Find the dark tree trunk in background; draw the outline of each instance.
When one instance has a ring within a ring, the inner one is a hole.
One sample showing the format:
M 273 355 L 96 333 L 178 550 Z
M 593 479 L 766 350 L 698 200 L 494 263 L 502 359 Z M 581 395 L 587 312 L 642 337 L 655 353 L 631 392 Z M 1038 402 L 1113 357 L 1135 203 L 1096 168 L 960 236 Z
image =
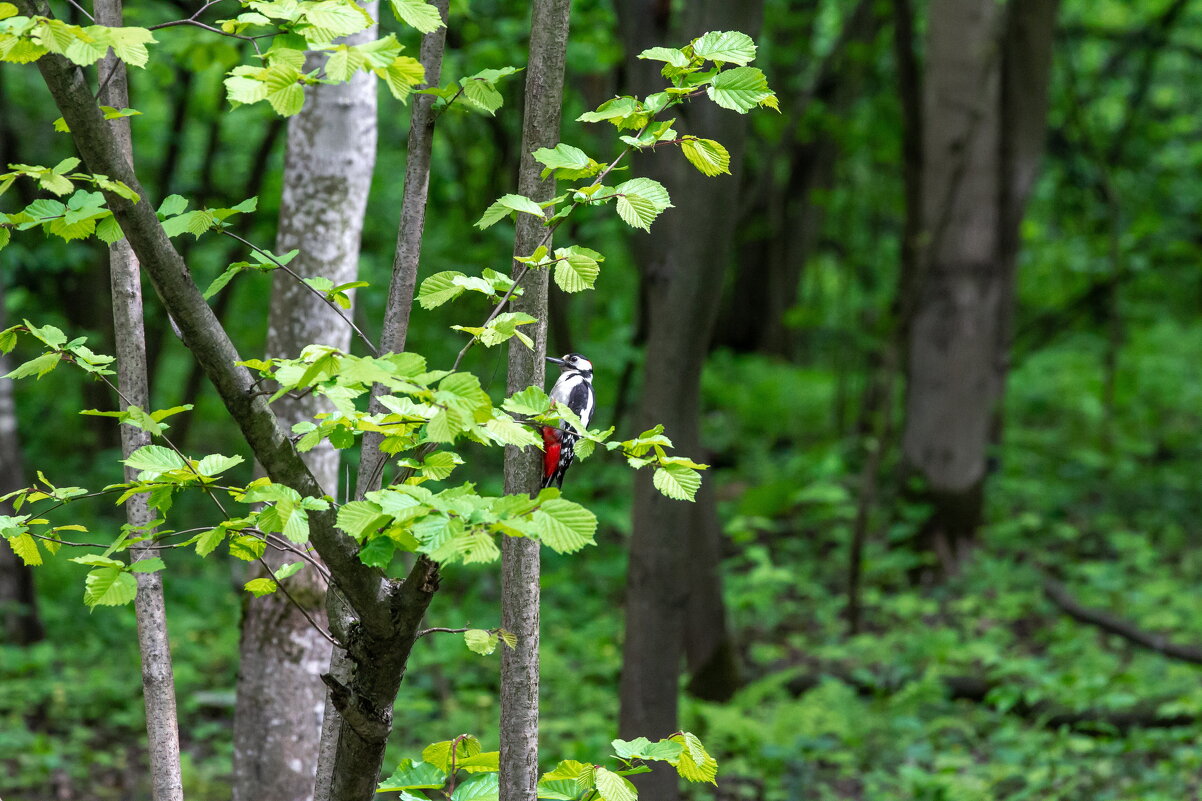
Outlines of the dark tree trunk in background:
M 664 737 L 677 729 L 679 667 L 686 651 L 695 677 L 705 676 L 704 690 L 711 695 L 729 694 L 734 681 L 734 659 L 725 624 L 718 561 L 720 532 L 711 482 L 705 482 L 695 505 L 667 499 L 655 491 L 647 474 L 636 477 L 631 550 L 627 583 L 627 616 L 621 689 L 620 734 L 624 737 Z M 656 153 L 656 177 L 662 176 L 677 207 L 665 214 L 639 245 L 649 325 L 639 424 L 663 423 L 680 452 L 700 455 L 700 379 L 714 325 L 724 277 L 733 255 L 734 219 L 729 210 L 738 188 L 734 176 L 706 177 L 695 171 L 678 152 Z M 672 42 L 686 41 L 706 31 L 739 29 L 753 36 L 758 32 L 761 5 L 704 0 L 690 5 Z M 730 149 L 732 174 L 739 175 L 746 127 L 745 118 L 705 102 L 683 107 L 677 126 L 681 131 L 716 139 Z M 678 797 L 677 781 L 672 771 L 658 771 L 635 778 L 644 797 L 667 801 Z M 622 20 L 628 47 L 636 40 L 629 25 L 641 23 L 636 16 Z M 636 161 L 635 174 L 652 172 Z M 643 7 L 644 18 L 655 16 Z
M 1046 92 L 1055 1 L 1037 0 L 1000 5 L 993 0 L 932 0 L 929 10 L 923 92 L 921 199 L 921 230 L 912 274 L 905 277 L 901 316 L 908 336 L 906 418 L 902 444 L 905 466 L 923 479 L 926 498 L 934 507 L 920 539 L 937 554 L 944 571 L 954 570 L 966 555 L 980 522 L 991 430 L 1002 394 L 1014 294 L 1014 268 L 1021 212 L 1032 183 L 1043 142 Z
M 805 264 L 816 245 L 825 219 L 825 208 L 812 200 L 815 193 L 833 187 L 842 134 L 835 124 L 808 124 L 817 103 L 823 116 L 833 120 L 845 116 L 862 91 L 863 56 L 855 57 L 853 46 L 871 42 L 881 25 L 873 0 L 860 0 L 848 13 L 838 40 L 821 64 L 812 83 L 780 101 L 790 120 L 780 139 L 741 178 L 743 190 L 739 228 L 746 233 L 737 258 L 739 267 L 728 290 L 715 334 L 715 344 L 749 352 L 769 353 L 787 357 L 795 354 L 797 337 L 791 333 L 785 317 L 796 303 Z M 781 77 L 764 67 L 774 85 Z M 774 178 L 779 174 L 786 176 L 781 182 Z
M 329 668 L 332 647 L 296 605 L 301 605 L 324 627 L 326 581 L 309 567 L 285 582 L 294 603 L 281 592 L 245 601 L 235 724 L 234 801 L 253 801 L 269 798 L 285 801 L 308 801 L 313 795 L 327 689 L 319 677 Z M 303 277 L 325 276 L 337 285 L 357 280 L 360 238 L 376 152 L 376 78 L 360 71 L 349 83 L 308 87 L 304 109 L 290 120 L 276 252 L 301 251 L 289 266 Z M 316 343 L 348 350 L 353 332 L 339 314 L 290 276 L 278 271 L 274 274 L 266 347 L 268 357 L 295 358 L 306 345 Z M 324 441 L 303 457 L 325 493 L 339 499 L 339 452 Z M 314 394 L 298 399 L 283 397 L 274 404 L 277 415 L 289 426 L 330 408 Z M 273 569 L 299 558 L 270 549 L 263 558 Z M 347 39 L 352 44 L 376 38 L 375 27 Z M 375 2 L 363 4 L 374 17 L 378 11 Z M 319 57 L 310 55 L 311 69 Z

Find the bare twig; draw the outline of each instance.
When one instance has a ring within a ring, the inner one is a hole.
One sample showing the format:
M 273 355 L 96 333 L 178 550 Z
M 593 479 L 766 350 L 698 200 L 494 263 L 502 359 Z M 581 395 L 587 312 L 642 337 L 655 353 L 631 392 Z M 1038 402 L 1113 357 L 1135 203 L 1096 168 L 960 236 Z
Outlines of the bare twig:
M 378 356 L 379 352 L 377 348 L 352 320 L 345 315 L 336 303 L 332 301 L 321 292 L 310 285 L 299 275 L 268 252 L 229 230 L 220 228 L 221 233 L 232 238 L 264 256 L 278 268 L 283 270 L 309 291 L 328 305 L 355 333 L 367 347 L 373 356 Z
M 317 623 L 317 622 L 310 614 L 286 589 L 284 580 L 278 580 L 274 578 L 270 567 L 261 556 L 256 559 L 272 578 L 277 587 L 318 633 L 332 645 L 339 648 L 344 647 L 333 636 Z
M 420 638 L 433 633 L 463 633 L 469 631 L 469 628 L 464 627 L 460 628 L 432 627 L 432 628 L 423 629 L 418 631 L 416 636 Z

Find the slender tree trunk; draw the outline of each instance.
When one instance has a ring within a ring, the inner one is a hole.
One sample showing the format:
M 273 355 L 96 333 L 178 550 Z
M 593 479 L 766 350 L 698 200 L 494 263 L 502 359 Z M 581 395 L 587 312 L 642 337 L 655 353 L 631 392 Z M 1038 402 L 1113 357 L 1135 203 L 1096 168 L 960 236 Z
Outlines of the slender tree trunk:
M 12 548 L 5 544 L 0 549 L 0 629 L 6 642 L 19 645 L 31 644 L 45 638 L 45 632 L 38 612 L 33 571 L 18 558 Z M 26 484 L 22 459 L 12 380 L 0 379 L 0 494 L 6 494 Z M 0 330 L 7 327 L 3 305 L 4 295 L 3 275 L 0 275 Z M 7 374 L 12 367 L 7 354 L 0 354 L 0 375 Z M 0 514 L 15 514 L 10 503 L 0 503 Z
M 135 602 L 152 781 L 153 801 L 182 801 L 183 795 L 176 702 L 161 573 L 136 573 L 137 587 Z M 122 407 L 135 406 L 150 410 L 139 263 L 127 239 L 109 246 L 109 260 L 119 389 Z M 126 68 L 115 56 L 109 55 L 100 62 L 101 102 L 119 108 L 129 107 Z M 154 518 L 145 495 L 134 495 L 125 504 L 128 524 L 147 533 L 146 528 Z M 94 7 L 96 23 L 103 25 L 122 26 L 122 0 L 97 0 Z M 124 424 L 121 428 L 122 452 L 125 457 L 151 442 L 150 433 Z M 131 133 L 128 118 L 111 122 L 125 161 L 133 164 Z M 152 548 L 135 545 L 130 552 L 136 562 L 156 555 Z M 137 470 L 125 468 L 125 481 L 135 481 Z
M 392 720 L 392 709 L 421 620 L 438 586 L 438 571 L 429 560 L 419 558 L 405 581 L 392 581 L 359 560 L 356 542 L 336 528 L 333 510 L 310 512 L 310 541 L 327 565 L 338 590 L 354 610 L 356 626 L 340 634 L 354 668 L 347 676 L 323 675 L 342 720 L 330 765 L 318 779 L 317 801 L 366 801 L 373 798 Z M 153 202 L 134 203 L 107 190 L 104 197 L 177 326 L 184 344 L 201 364 L 259 463 L 274 482 L 290 486 L 303 496 L 319 496 L 323 493 L 247 369 L 238 365 L 242 358 L 202 296 L 184 262 L 155 215 Z M 144 199 L 148 196 L 101 113 L 80 68 L 53 52 L 38 59 L 38 70 L 71 130 L 72 138 L 89 170 L 123 182 Z M 20 13 L 26 16 L 52 16 L 44 0 L 15 0 Z
M 1013 299 L 1014 261 L 1017 251 L 1018 225 L 1043 144 L 1044 113 L 1054 2 L 1018 2 L 1004 7 L 991 0 L 934 0 L 930 5 L 924 91 L 921 238 L 906 297 L 913 298 L 913 314 L 903 317 L 908 325 L 906 419 L 903 440 L 903 462 L 924 480 L 933 511 L 922 533 L 925 544 L 936 552 L 944 571 L 953 571 L 966 556 L 981 518 L 988 445 L 1003 387 Z M 1004 57 L 1011 37 L 1020 36 L 1031 48 L 1030 25 L 1044 31 L 1039 47 L 1048 53 L 1020 66 Z M 1006 115 L 1023 94 L 1021 119 Z M 1003 65 L 1008 73 L 1003 92 Z
M 325 608 L 326 581 L 315 571 L 307 568 L 285 582 L 289 591 L 246 600 L 244 612 L 234 734 L 234 801 L 270 798 L 282 801 L 309 801 L 313 796 L 327 690 L 320 678 L 330 664 L 332 648 L 327 638 L 308 621 L 305 612 L 322 626 L 327 624 Z M 360 71 L 349 83 L 306 87 L 306 105 L 289 121 L 277 252 L 301 251 L 289 266 L 302 277 L 324 276 L 337 285 L 357 280 L 360 239 L 376 153 L 376 78 Z M 274 275 L 266 348 L 268 357 L 294 358 L 305 346 L 315 343 L 348 350 L 352 333 L 343 318 L 282 270 Z M 325 441 L 303 456 L 324 493 L 338 498 L 340 453 Z M 300 399 L 282 398 L 275 403 L 277 415 L 289 426 L 331 408 L 312 393 Z M 273 569 L 296 558 L 271 550 L 263 560 Z M 375 39 L 375 26 L 346 39 L 350 45 Z M 306 70 L 317 69 L 326 56 L 311 52 Z M 375 17 L 378 4 L 370 1 L 363 6 Z
M 428 194 L 432 149 L 436 118 L 433 112 L 434 95 L 414 94 L 412 100 L 411 125 L 408 140 L 404 191 L 392 275 L 379 344 L 381 353 L 404 352 L 420 260 Z M 356 497 L 362 499 L 365 493 L 381 487 L 385 458 L 379 447 L 383 435 L 368 431 L 363 438 L 356 487 Z M 422 37 L 420 60 L 424 68 L 427 86 L 439 85 L 445 42 L 449 0 L 434 0 L 433 5 L 438 9 L 445 25 Z M 376 399 L 383 388 L 375 386 L 372 393 L 372 410 L 382 410 Z
M 729 209 L 738 185 L 733 177 L 705 178 L 675 154 L 657 154 L 668 157 L 672 176 L 666 183 L 677 208 L 661 219 L 653 233 L 660 257 L 641 264 L 650 313 L 640 424 L 662 423 L 682 453 L 700 452 L 700 379 L 720 300 L 724 274 L 731 262 L 734 227 Z M 620 734 L 624 737 L 664 737 L 677 729 L 678 678 L 685 649 L 688 610 L 700 593 L 708 594 L 720 611 L 721 589 L 717 564 L 699 562 L 700 558 L 714 559 L 720 548 L 704 539 L 718 536 L 718 526 L 698 525 L 698 515 L 714 515 L 710 486 L 704 487 L 696 505 L 673 501 L 658 494 L 644 475 L 638 478 L 635 490 L 631 550 L 627 583 L 627 619 L 621 687 Z M 682 131 L 719 140 L 731 151 L 731 172 L 739 174 L 746 129 L 744 118 L 703 103 L 685 107 L 678 125 Z M 761 10 L 760 3 L 731 4 L 717 0 L 702 0 L 690 6 L 679 39 L 687 40 L 709 30 L 739 29 L 755 35 Z M 679 791 L 672 771 L 657 771 L 636 777 L 642 795 L 661 801 L 672 801 Z M 707 621 L 714 630 L 725 631 L 724 611 Z
M 505 537 L 502 543 L 502 626 L 518 637 L 515 649 L 501 649 L 500 801 L 535 801 L 538 776 L 540 547 L 537 541 Z M 570 0 L 535 0 L 532 6 L 518 192 L 540 202 L 554 196 L 555 180 L 540 180 L 541 167 L 530 154 L 539 148 L 556 146 L 559 136 L 570 6 Z M 544 383 L 547 330 L 548 271 L 530 273 L 523 284 L 524 294 L 514 299 L 513 311 L 529 313 L 539 321 L 526 332 L 535 340 L 533 350 L 514 342 L 509 348 L 507 389 L 510 393 Z M 505 450 L 505 493 L 537 493 L 541 484 L 541 453 L 532 449 L 521 451 L 511 446 Z M 543 240 L 546 229 L 531 215 L 518 215 L 513 256 L 529 256 Z M 513 262 L 515 277 L 524 266 Z

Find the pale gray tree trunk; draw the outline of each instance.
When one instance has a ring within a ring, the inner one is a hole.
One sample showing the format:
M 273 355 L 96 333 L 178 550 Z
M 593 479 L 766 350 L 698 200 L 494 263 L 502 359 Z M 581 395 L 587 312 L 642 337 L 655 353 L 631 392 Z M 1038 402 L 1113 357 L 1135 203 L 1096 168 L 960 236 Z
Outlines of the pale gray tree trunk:
M 45 634 L 37 609 L 34 574 L 32 569 L 24 564 L 8 544 L 0 545 L 0 630 L 5 642 L 21 645 L 30 644 L 44 638 Z M 0 494 L 5 494 L 26 485 L 13 392 L 14 380 L 0 379 Z M 0 274 L 0 330 L 7 327 L 4 309 L 4 277 Z M 7 354 L 0 354 L 0 376 L 13 369 Z M 14 514 L 11 503 L 5 502 L 0 505 L 0 514 Z
M 734 224 L 729 210 L 738 193 L 735 176 L 704 177 L 677 153 L 655 154 L 667 164 L 667 185 L 676 206 L 656 223 L 649 239 L 657 255 L 641 265 L 650 318 L 639 424 L 646 426 L 661 422 L 681 453 L 700 454 L 700 379 L 720 301 L 724 275 L 732 260 Z M 689 608 L 710 610 L 712 628 L 725 631 L 718 557 L 720 532 L 709 477 L 694 505 L 665 498 L 652 487 L 649 475 L 636 477 L 626 603 L 626 636 L 624 645 L 619 728 L 621 737 L 664 737 L 678 729 L 678 684 L 685 647 Z M 744 149 L 746 118 L 710 104 L 696 102 L 683 108 L 678 126 L 682 132 L 717 139 L 729 149 L 733 174 L 738 176 Z M 735 4 L 714 0 L 700 0 L 686 8 L 687 15 L 676 38 L 684 42 L 708 30 L 743 30 L 755 35 L 763 6 L 758 2 Z M 677 776 L 668 769 L 634 777 L 642 798 L 670 801 L 678 797 Z
M 137 587 L 135 603 L 147 725 L 153 801 L 183 801 L 176 702 L 161 573 L 136 573 Z M 127 239 L 110 246 L 109 258 L 120 407 L 135 406 L 150 410 L 139 263 Z M 112 54 L 100 61 L 101 102 L 121 109 L 129 106 L 126 67 Z M 125 503 L 128 524 L 142 528 L 155 518 L 144 494 L 131 497 Z M 97 0 L 93 8 L 98 25 L 122 26 L 122 0 Z M 123 424 L 121 428 L 122 454 L 126 457 L 152 441 L 149 432 Z M 132 165 L 132 142 L 128 118 L 110 122 L 125 160 Z M 137 561 L 157 555 L 149 545 L 132 547 L 131 558 Z M 125 468 L 125 481 L 135 481 L 137 470 Z
M 318 801 L 366 801 L 373 798 L 391 726 L 393 704 L 425 611 L 438 587 L 438 570 L 430 560 L 420 557 L 404 581 L 391 580 L 359 560 L 357 543 L 335 527 L 336 513 L 330 510 L 310 512 L 310 540 L 328 567 L 337 588 L 354 610 L 357 624 L 343 642 L 356 668 L 346 681 L 323 675 L 342 720 L 330 765 L 319 784 Z M 135 203 L 110 191 L 101 191 L 181 334 L 184 344 L 199 362 L 259 463 L 274 482 L 290 486 L 303 496 L 319 496 L 323 492 L 248 370 L 238 364 L 243 359 L 192 279 L 192 275 L 148 203 Z M 53 52 L 38 59 L 37 68 L 70 129 L 72 139 L 89 170 L 119 180 L 143 197 L 145 190 L 104 118 L 81 69 Z M 53 16 L 45 0 L 14 0 L 20 14 L 27 16 Z
M 954 571 L 969 551 L 981 514 L 989 445 L 1005 378 L 1019 222 L 1043 146 L 1047 84 L 1056 3 L 1046 0 L 1000 4 L 990 0 L 935 0 L 930 4 L 922 98 L 921 226 L 911 275 L 905 282 L 901 306 L 908 336 L 906 419 L 902 438 L 903 460 L 924 482 L 933 510 L 921 538 L 937 555 L 944 571 Z
M 516 648 L 501 648 L 500 801 L 535 801 L 538 776 L 540 547 L 537 541 L 506 536 L 502 542 L 502 626 L 517 636 Z M 530 154 L 541 147 L 554 147 L 559 141 L 565 63 L 571 0 L 536 0 L 532 5 L 518 193 L 542 202 L 554 196 L 555 180 L 540 180 L 541 167 Z M 544 383 L 547 325 L 548 270 L 529 273 L 523 283 L 524 295 L 515 298 L 511 307 L 538 320 L 525 331 L 534 339 L 534 349 L 512 342 L 509 348 L 507 389 L 511 393 Z M 505 493 L 537 493 L 541 485 L 541 453 L 533 448 L 520 451 L 512 446 L 505 449 Z M 545 241 L 546 229 L 531 215 L 518 215 L 513 256 L 527 256 Z M 522 264 L 513 263 L 515 277 L 524 271 Z
M 333 647 L 298 607 L 323 626 L 327 625 L 324 579 L 309 567 L 286 581 L 287 591 L 245 601 L 234 735 L 234 801 L 307 801 L 313 797 L 327 691 L 320 678 L 330 665 Z M 306 86 L 305 108 L 289 121 L 277 252 L 301 251 L 289 265 L 301 277 L 324 276 L 338 285 L 356 280 L 361 232 L 376 152 L 376 77 L 360 71 L 348 84 Z M 295 358 L 305 346 L 315 343 L 348 350 L 353 332 L 337 312 L 282 270 L 274 274 L 266 347 L 268 357 Z M 326 441 L 303 456 L 324 493 L 339 498 L 339 453 Z M 282 422 L 289 426 L 328 409 L 328 405 L 312 394 L 298 400 L 284 396 L 273 405 Z M 274 569 L 299 557 L 269 549 L 264 560 Z M 352 44 L 377 38 L 374 27 L 345 40 Z M 318 68 L 325 56 L 310 53 L 306 71 Z M 379 12 L 375 1 L 363 5 L 374 16 Z

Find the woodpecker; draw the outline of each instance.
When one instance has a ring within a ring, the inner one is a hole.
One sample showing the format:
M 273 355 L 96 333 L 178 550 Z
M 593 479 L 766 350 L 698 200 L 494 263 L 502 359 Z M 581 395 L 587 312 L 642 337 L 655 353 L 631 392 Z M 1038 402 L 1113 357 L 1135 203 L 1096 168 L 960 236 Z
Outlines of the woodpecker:
M 570 353 L 561 358 L 546 357 L 548 362 L 559 365 L 562 371 L 550 393 L 551 402 L 562 403 L 578 416 L 584 425 L 588 425 L 595 407 L 595 396 L 592 383 L 593 365 L 588 359 L 577 353 Z M 559 427 L 545 426 L 541 430 L 545 446 L 543 487 L 561 487 L 565 473 L 573 461 L 575 444 L 579 437 L 574 427 L 565 421 Z

